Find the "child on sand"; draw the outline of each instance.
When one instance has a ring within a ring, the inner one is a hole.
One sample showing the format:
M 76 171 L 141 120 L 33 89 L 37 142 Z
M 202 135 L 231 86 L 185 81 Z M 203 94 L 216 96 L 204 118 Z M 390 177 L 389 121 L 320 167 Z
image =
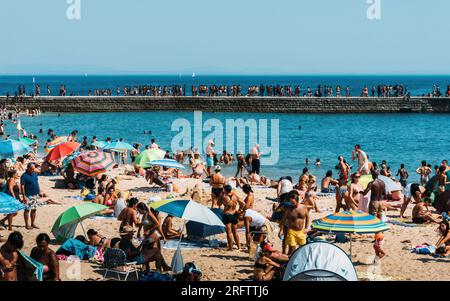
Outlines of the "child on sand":
M 381 232 L 375 234 L 375 238 L 374 247 L 376 259 L 375 257 L 375 263 L 376 263 L 386 255 L 385 251 L 382 248 L 383 243 L 384 239 L 384 234 Z

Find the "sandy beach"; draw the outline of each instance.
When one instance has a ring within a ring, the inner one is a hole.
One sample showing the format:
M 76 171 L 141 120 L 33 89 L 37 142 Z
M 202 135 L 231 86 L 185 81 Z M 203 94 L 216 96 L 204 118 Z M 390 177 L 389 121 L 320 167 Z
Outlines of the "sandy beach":
M 385 233 L 385 243 L 384 248 L 387 254 L 378 265 L 374 265 L 373 235 L 353 236 L 353 261 L 360 280 L 423 280 L 427 281 L 444 280 L 450 280 L 449 265 L 450 260 L 424 255 L 414 254 L 409 251 L 410 247 L 426 243 L 434 244 L 438 238 L 435 225 L 407 227 L 390 224 L 391 229 Z M 248 253 L 240 250 L 228 251 L 224 249 L 213 249 L 206 248 L 193 250 L 186 249 L 182 251 L 184 262 L 194 261 L 203 272 L 203 280 L 241 281 L 253 276 L 253 262 L 249 260 Z M 79 194 L 79 190 L 55 189 L 55 182 L 60 177 L 48 177 L 40 176 L 41 189 L 52 198 L 63 205 L 47 205 L 38 209 L 37 224 L 41 229 L 25 230 L 22 212 L 13 220 L 14 230 L 20 231 L 24 236 L 25 244 L 23 251 L 29 255 L 37 235 L 44 232 L 50 234 L 53 223 L 62 212 L 74 205 L 83 202 L 74 198 Z M 143 178 L 119 175 L 119 190 L 129 191 L 141 201 L 147 202 L 151 197 L 157 196 L 164 200 L 170 194 L 166 192 L 154 192 Z M 74 278 L 74 264 L 69 262 L 60 261 L 62 280 L 102 280 L 102 268 L 97 264 L 82 261 L 77 268 L 81 266 L 81 278 Z M 108 238 L 118 237 L 119 222 L 115 219 L 88 219 L 83 222 L 85 230 L 92 228 Z M 255 209 L 266 216 L 270 216 L 273 202 L 267 199 L 277 197 L 274 189 L 255 187 Z M 209 185 L 193 179 L 181 179 L 174 182 L 179 186 L 179 193 L 174 194 L 179 196 L 188 189 L 200 184 L 203 192 L 202 201 L 205 205 L 210 192 Z M 312 213 L 313 220 L 333 213 L 336 200 L 332 197 L 323 197 L 317 202 L 321 213 Z M 163 255 L 170 264 L 174 251 L 163 249 Z M 348 253 L 349 243 L 336 244 Z M 176 219 L 175 228 L 181 228 L 183 223 L 180 219 Z M 0 236 L 8 237 L 9 232 L 5 230 L 0 230 Z M 274 243 L 276 249 L 281 249 L 281 242 L 277 239 Z M 51 247 L 55 251 L 59 248 L 59 244 L 52 242 Z M 388 212 L 388 216 L 398 216 L 398 212 Z M 225 240 L 225 234 L 215 236 L 220 240 Z M 245 242 L 244 232 L 240 232 L 241 241 Z M 81 227 L 77 227 L 77 234 L 83 234 Z M 411 204 L 406 215 L 411 215 Z M 238 190 L 240 196 L 244 195 L 242 191 Z M 180 199 L 186 199 L 186 197 L 176 197 Z

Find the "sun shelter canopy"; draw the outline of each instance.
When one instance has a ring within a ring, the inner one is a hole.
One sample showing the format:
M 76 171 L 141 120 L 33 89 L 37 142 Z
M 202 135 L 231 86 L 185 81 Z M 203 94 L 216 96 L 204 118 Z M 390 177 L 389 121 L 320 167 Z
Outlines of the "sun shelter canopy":
M 289 261 L 282 281 L 343 281 L 358 281 L 357 273 L 351 261 L 345 252 L 335 245 L 325 242 L 315 242 L 303 246 L 296 250 L 292 255 Z

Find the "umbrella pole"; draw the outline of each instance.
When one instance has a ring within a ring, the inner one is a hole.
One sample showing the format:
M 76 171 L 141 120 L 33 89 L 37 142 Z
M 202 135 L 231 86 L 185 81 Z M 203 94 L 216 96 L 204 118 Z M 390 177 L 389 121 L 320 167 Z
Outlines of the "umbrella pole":
M 350 232 L 350 259 L 352 262 L 352 235 Z
M 87 238 L 87 234 L 86 233 L 83 225 L 81 220 L 79 220 L 79 223 L 83 231 L 85 237 Z
M 180 237 L 179 242 L 180 244 L 183 236 L 183 234 L 186 224 L 186 220 L 183 224 L 183 226 Z

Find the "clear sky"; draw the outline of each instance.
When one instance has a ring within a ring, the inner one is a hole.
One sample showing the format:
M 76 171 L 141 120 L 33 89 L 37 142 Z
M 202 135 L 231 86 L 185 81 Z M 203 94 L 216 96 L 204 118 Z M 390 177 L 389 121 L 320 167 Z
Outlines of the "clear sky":
M 0 0 L 0 74 L 23 73 L 144 73 L 148 74 L 167 73 L 288 74 L 450 74 L 450 0 L 381 0 L 381 20 L 368 20 L 366 12 L 368 7 L 367 0 L 87 0 L 81 0 L 81 19 L 76 21 L 67 19 L 67 0 Z

